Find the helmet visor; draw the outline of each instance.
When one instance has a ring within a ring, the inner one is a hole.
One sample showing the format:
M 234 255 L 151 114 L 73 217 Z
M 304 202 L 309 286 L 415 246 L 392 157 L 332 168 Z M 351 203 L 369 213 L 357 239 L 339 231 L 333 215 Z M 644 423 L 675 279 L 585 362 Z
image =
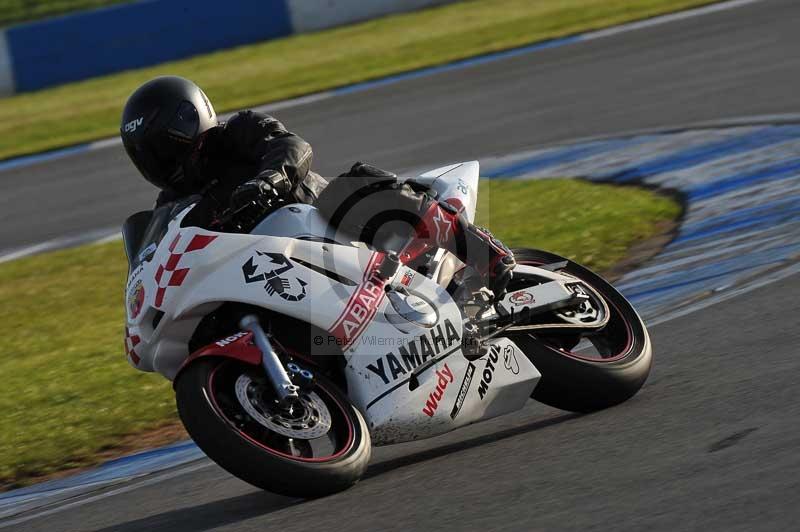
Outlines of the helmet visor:
M 191 146 L 187 143 L 178 143 L 173 139 L 162 135 L 155 138 L 151 138 L 141 142 L 133 143 L 125 142 L 125 148 L 137 168 L 148 181 L 161 188 L 172 185 L 175 179 L 179 177 L 182 164 Z
M 177 111 L 168 123 L 166 130 L 167 135 L 174 137 L 177 140 L 181 140 L 189 143 L 193 143 L 199 131 L 200 123 L 198 112 L 195 106 L 189 102 L 185 101 L 180 104 Z

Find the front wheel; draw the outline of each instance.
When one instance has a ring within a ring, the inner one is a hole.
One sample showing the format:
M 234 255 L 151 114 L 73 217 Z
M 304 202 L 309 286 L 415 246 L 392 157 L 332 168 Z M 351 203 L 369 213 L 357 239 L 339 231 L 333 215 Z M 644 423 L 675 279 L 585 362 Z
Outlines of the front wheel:
M 303 391 L 289 410 L 279 407 L 262 368 L 222 358 L 209 358 L 196 361 L 183 371 L 175 384 L 177 406 L 181 419 L 189 434 L 206 455 L 233 475 L 257 487 L 283 495 L 306 498 L 322 496 L 346 489 L 358 481 L 367 467 L 371 453 L 370 438 L 364 419 L 333 383 L 318 375 L 312 388 Z
M 571 335 L 559 330 L 512 333 L 508 335 L 523 351 L 543 375 L 531 398 L 560 409 L 581 412 L 595 411 L 621 403 L 636 394 L 648 377 L 652 362 L 652 347 L 646 327 L 632 306 L 612 285 L 590 270 L 555 254 L 533 249 L 518 249 L 513 251 L 519 264 L 538 266 L 566 261 L 566 266 L 558 271 L 577 278 L 591 287 L 593 292 L 605 300 L 609 312 L 607 324 L 600 330 Z M 515 277 L 509 291 L 525 286 L 525 278 Z M 581 318 L 580 313 L 574 313 L 564 319 L 575 321 Z

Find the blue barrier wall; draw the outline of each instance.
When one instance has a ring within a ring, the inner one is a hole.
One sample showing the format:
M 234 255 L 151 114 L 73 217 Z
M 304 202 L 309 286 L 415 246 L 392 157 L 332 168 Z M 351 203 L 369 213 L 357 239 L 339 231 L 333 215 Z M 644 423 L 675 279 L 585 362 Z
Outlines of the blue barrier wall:
M 389 14 L 453 2 L 459 0 L 225 0 L 140 0 L 136 2 L 0 29 L 0 95 L 33 90 L 135 68 L 143 67 L 222 49 L 369 19 Z
M 149 0 L 13 27 L 6 30 L 7 46 L 10 52 L 16 92 L 34 90 L 53 85 L 187 57 L 211 51 L 288 35 L 292 30 L 287 4 L 284 0 L 231 0 L 224 2 L 209 0 Z

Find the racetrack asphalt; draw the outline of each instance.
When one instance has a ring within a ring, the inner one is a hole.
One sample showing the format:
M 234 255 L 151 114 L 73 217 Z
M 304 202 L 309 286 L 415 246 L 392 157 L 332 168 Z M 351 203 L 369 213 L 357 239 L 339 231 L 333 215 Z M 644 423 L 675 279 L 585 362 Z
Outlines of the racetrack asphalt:
M 160 530 L 182 532 L 220 531 L 395 530 L 794 530 L 800 513 L 800 433 L 796 378 L 800 370 L 800 329 L 786 326 L 786 313 L 798 305 L 800 277 L 796 276 L 651 329 L 658 359 L 642 393 L 617 408 L 582 416 L 561 412 L 531 402 L 523 411 L 430 440 L 376 449 L 367 478 L 346 492 L 315 501 L 301 502 L 256 490 L 213 465 L 162 481 L 129 491 L 21 524 L 21 530 L 130 532 Z
M 521 412 L 430 440 L 377 449 L 366 479 L 348 492 L 316 501 L 299 502 L 255 490 L 205 461 L 158 483 L 140 479 L 88 503 L 20 524 L 20 530 L 193 530 L 464 530 L 644 529 L 785 530 L 796 528 L 800 499 L 798 403 L 795 380 L 799 367 L 797 318 L 800 277 L 795 276 L 652 328 L 657 363 L 641 394 L 619 407 L 583 417 L 531 403 Z M 797 93 L 800 7 L 793 1 L 775 0 L 657 27 L 397 84 L 283 111 L 278 116 L 315 145 L 320 170 L 332 174 L 360 157 L 390 168 L 414 168 L 462 159 L 482 158 L 574 138 L 697 121 L 796 111 Z M 19 245 L 57 236 L 50 230 L 85 230 L 119 223 L 120 213 L 147 207 L 154 193 L 133 179 L 119 153 L 100 151 L 0 174 L 3 203 L 9 192 L 21 193 L 8 209 L 21 205 L 14 219 L 6 209 L 0 243 L 20 235 Z M 25 176 L 23 187 L 6 184 L 16 171 Z M 58 221 L 32 223 L 35 218 L 50 215 Z M 21 231 L 22 220 L 31 220 L 28 232 Z

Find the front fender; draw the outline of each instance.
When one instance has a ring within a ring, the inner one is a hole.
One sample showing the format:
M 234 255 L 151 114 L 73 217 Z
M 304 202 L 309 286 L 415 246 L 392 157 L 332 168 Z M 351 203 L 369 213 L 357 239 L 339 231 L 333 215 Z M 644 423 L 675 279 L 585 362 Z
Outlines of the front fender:
M 184 369 L 195 361 L 201 358 L 216 357 L 226 358 L 239 361 L 250 365 L 257 366 L 261 364 L 262 356 L 260 351 L 253 341 L 253 334 L 250 332 L 239 332 L 232 336 L 207 345 L 197 350 L 188 356 L 181 365 L 176 374 L 173 380 L 173 388 Z

